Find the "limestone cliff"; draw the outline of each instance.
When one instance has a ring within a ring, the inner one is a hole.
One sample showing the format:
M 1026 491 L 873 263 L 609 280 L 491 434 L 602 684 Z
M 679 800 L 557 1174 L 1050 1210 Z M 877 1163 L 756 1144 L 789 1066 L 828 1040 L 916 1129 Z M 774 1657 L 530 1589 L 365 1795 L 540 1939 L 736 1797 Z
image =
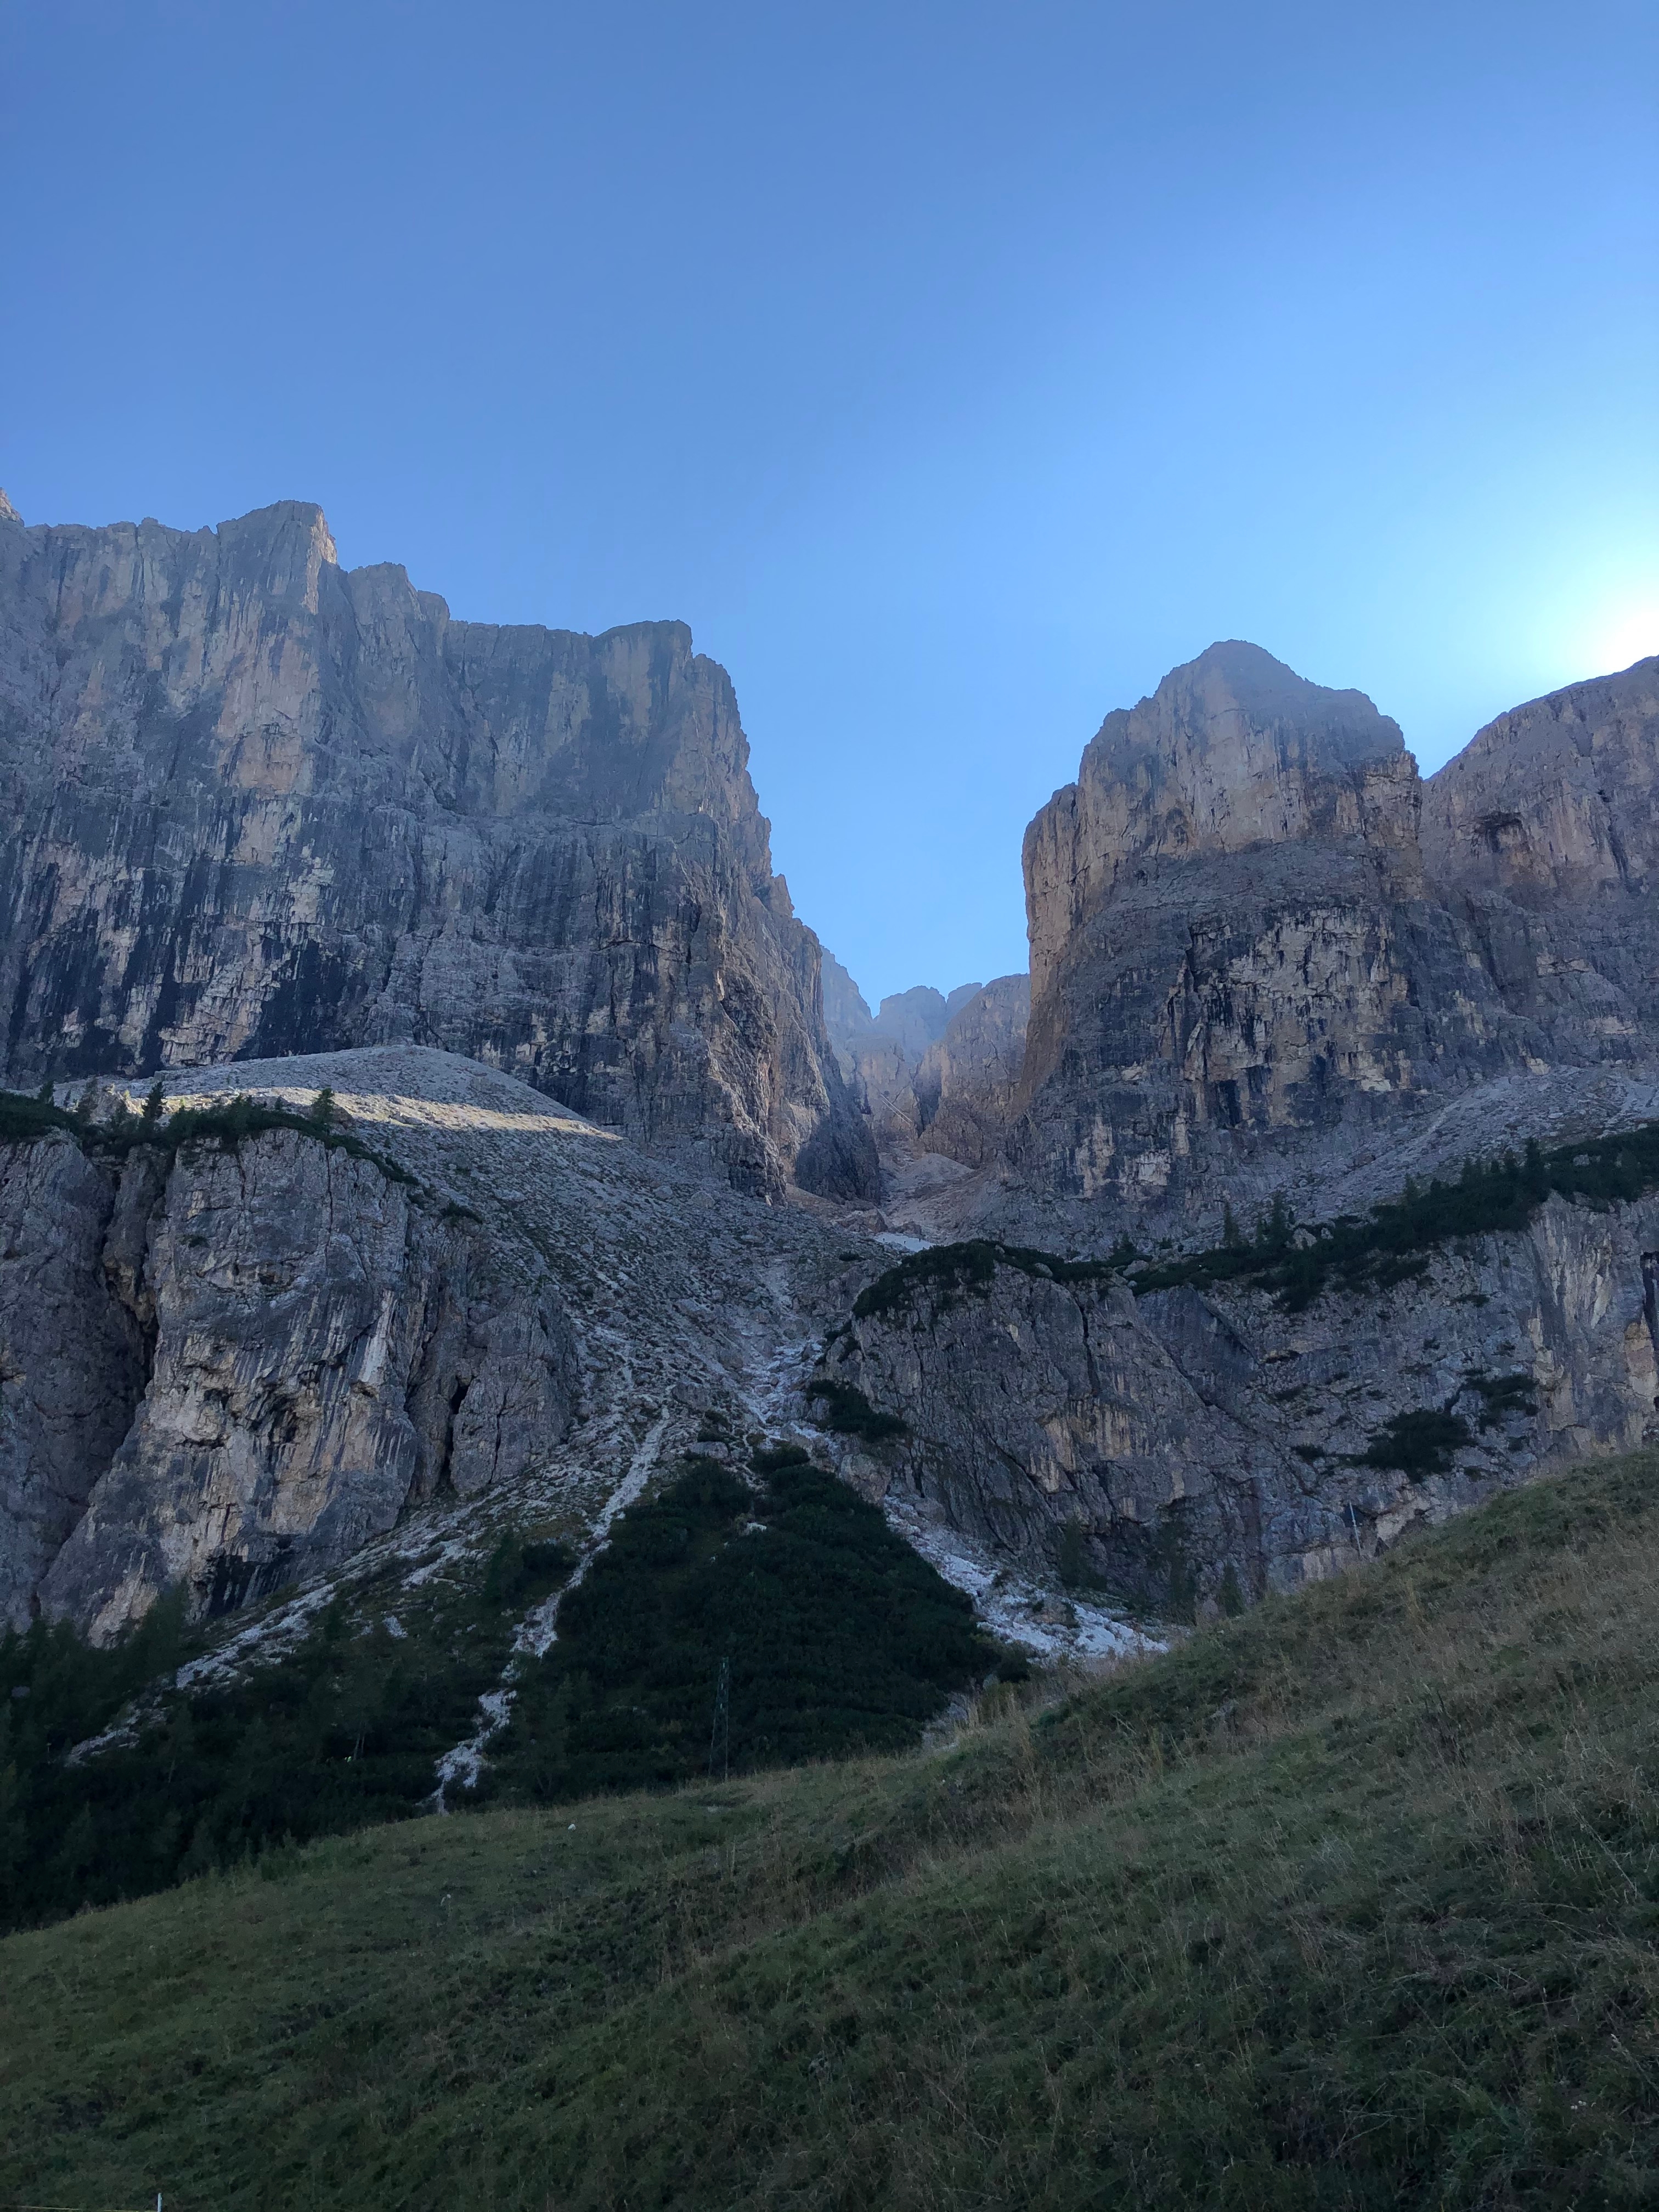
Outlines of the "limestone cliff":
M 1423 846 L 1427 872 L 1469 935 L 1519 1032 L 1524 1058 L 1553 1066 L 1653 1055 L 1659 1010 L 1659 657 L 1616 675 L 1578 684 L 1512 710 L 1489 726 L 1424 787 Z
M 1359 694 L 1311 685 L 1254 647 L 1230 642 L 1176 671 L 1136 708 L 1109 716 L 1069 785 L 1034 820 L 1024 843 L 1033 1000 L 1025 1061 L 1007 1148 L 1029 1188 L 1104 1205 L 1133 1222 L 1214 1214 L 1226 1186 L 1318 1182 L 1424 1108 L 1512 1070 L 1652 1056 L 1659 1042 L 1659 959 L 1650 885 L 1659 733 L 1652 664 L 1504 717 L 1424 791 L 1398 729 Z
M 873 1188 L 874 1155 L 842 1084 L 823 1024 L 817 939 L 795 920 L 771 862 L 731 683 L 678 623 L 639 623 L 599 636 L 461 622 L 393 566 L 342 570 L 320 511 L 290 501 L 204 532 L 139 526 L 29 528 L 0 515 L 0 794 L 13 828 L 0 860 L 0 985 L 7 1081 L 123 1073 L 404 1040 L 438 1045 L 503 1069 L 659 1152 L 710 1162 L 741 1188 L 775 1193 L 793 1177 L 830 1194 Z
M 1014 974 L 969 989 L 951 1008 L 943 1032 L 922 1056 L 913 1082 L 918 1105 L 918 1142 L 924 1150 L 949 1157 L 970 1168 L 981 1168 L 998 1158 L 1023 1069 L 1030 1000 L 1030 977 Z
M 891 1195 L 916 1150 L 977 1169 L 998 1156 L 1023 1062 L 1030 997 L 1029 978 L 1023 975 L 959 985 L 948 994 L 921 985 L 883 999 L 874 1017 L 843 968 L 825 955 L 826 1017 L 844 1077 L 866 1113 L 884 1168 L 884 1192 Z
M 436 1216 L 372 1162 L 282 1130 L 167 1151 L 145 1145 L 102 1166 L 63 1132 L 0 1152 L 0 1212 L 8 1242 L 0 1346 L 9 1385 L 0 1421 L 0 1617 L 18 1624 L 37 1606 L 74 1620 L 101 1641 L 140 1616 L 161 1590 L 185 1584 L 199 1611 L 223 1612 L 307 1573 L 338 1564 L 440 1486 L 462 1498 L 517 1476 L 567 1431 L 576 1391 L 570 1328 L 550 1280 L 504 1286 L 491 1255 L 464 1222 Z
M 420 1514 L 442 1542 L 477 1516 L 552 1514 L 579 1539 L 615 1492 L 694 1441 L 708 1414 L 739 1436 L 763 1421 L 776 1364 L 822 1329 L 848 1280 L 847 1229 L 718 1188 L 470 1060 L 404 1045 L 169 1075 L 167 1108 L 225 1109 L 238 1091 L 305 1127 L 118 1122 L 107 1086 L 90 1121 L 0 1146 L 0 1628 L 44 1609 L 106 1639 L 179 1586 L 197 1613 L 228 1612 L 334 1569 Z M 333 1122 L 313 1127 L 308 1109 L 325 1085 L 335 1094 Z
M 1415 1520 L 1444 1518 L 1553 1462 L 1632 1447 L 1659 1434 L 1659 1200 L 1591 1211 L 1553 1197 L 1523 1232 L 1462 1239 L 1443 1248 L 1410 1282 L 1352 1294 L 1333 1289 L 1298 1312 L 1265 1291 L 1230 1285 L 1136 1292 L 1123 1276 L 1080 1273 L 1033 1253 L 959 1246 L 927 1254 L 872 1290 L 828 1346 L 820 1376 L 902 1424 L 902 1433 L 872 1444 L 829 1437 L 847 1475 L 872 1494 L 927 1498 L 957 1528 L 1025 1567 L 1135 1593 L 1151 1608 L 1291 1586 L 1387 1546 Z M 1439 1448 L 1413 1449 L 1425 1415 Z

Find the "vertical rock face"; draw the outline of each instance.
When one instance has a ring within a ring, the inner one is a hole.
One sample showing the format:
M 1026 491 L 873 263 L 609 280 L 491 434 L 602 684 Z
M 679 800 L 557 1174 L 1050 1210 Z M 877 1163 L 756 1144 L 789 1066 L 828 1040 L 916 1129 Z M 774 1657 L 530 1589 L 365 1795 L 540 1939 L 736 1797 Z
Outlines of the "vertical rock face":
M 658 1151 L 713 1161 L 742 1188 L 773 1191 L 797 1175 L 830 1192 L 872 1187 L 874 1156 L 841 1082 L 823 1025 L 817 940 L 793 917 L 747 773 L 747 748 L 729 681 L 677 623 L 637 624 L 598 636 L 459 622 L 392 566 L 342 571 L 319 510 L 290 502 L 194 534 L 144 525 L 33 530 L 0 516 L 0 790 L 15 827 L 0 864 L 7 1080 L 117 1073 L 404 1040 L 434 1043 L 501 1067 Z
M 1023 1062 L 1030 997 L 1029 977 L 1020 975 L 958 986 L 948 994 L 923 985 L 884 998 L 874 1017 L 844 968 L 825 954 L 825 1016 L 844 1077 L 866 1113 L 879 1152 L 896 1162 L 919 1148 L 976 1169 L 998 1155 Z
M 1529 1054 L 1553 1064 L 1652 1054 L 1659 994 L 1659 657 L 1613 676 L 1579 684 L 1515 709 L 1490 725 L 1425 785 L 1422 842 L 1428 873 L 1467 929 L 1510 1012 L 1532 1024 Z
M 1125 1279 L 1073 1273 L 1018 1248 L 945 1247 L 875 1286 L 828 1347 L 822 1375 L 903 1420 L 903 1434 L 874 1446 L 837 1445 L 846 1474 L 870 1492 L 918 1492 L 969 1535 L 1002 1547 L 1036 1570 L 1064 1561 L 1151 1606 L 1293 1586 L 1388 1545 L 1411 1522 L 1462 1511 L 1553 1461 L 1637 1447 L 1659 1434 L 1658 1198 L 1592 1211 L 1553 1198 L 1524 1231 L 1449 1242 L 1408 1285 L 1356 1293 L 1331 1290 L 1294 1313 L 1267 1292 L 1225 1285 L 1136 1294 Z M 1389 1448 L 1401 1419 L 1441 1423 L 1444 1449 L 1417 1455 Z
M 1032 963 L 1032 1013 L 1010 1151 L 1030 1182 L 1066 1196 L 1110 1199 L 1134 1217 L 1214 1207 L 1221 1180 L 1242 1169 L 1314 1181 L 1352 1153 L 1361 1131 L 1389 1129 L 1413 1108 L 1507 1070 L 1651 1054 L 1659 988 L 1650 874 L 1656 839 L 1654 664 L 1520 710 L 1486 732 L 1425 792 L 1397 728 L 1360 695 L 1310 684 L 1255 647 L 1231 642 L 1176 671 L 1136 709 L 1111 715 L 1085 753 L 1077 783 L 1058 793 L 1027 831 L 1024 856 Z
M 1223 642 L 1167 677 L 1152 698 L 1109 715 L 1083 755 L 1077 782 L 1057 793 L 1027 830 L 1024 850 L 1033 995 L 1041 999 L 1077 931 L 1119 888 L 1145 884 L 1167 868 L 1274 844 L 1334 845 L 1365 850 L 1376 860 L 1416 857 L 1416 774 L 1398 727 L 1358 691 L 1334 691 L 1308 683 L 1254 645 Z
M 923 1148 L 953 1158 L 971 1168 L 982 1167 L 998 1156 L 1023 1069 L 1030 1000 L 1030 976 L 1014 974 L 969 992 L 953 1009 L 942 1034 L 923 1056 L 914 1081 L 921 1113 L 919 1140 Z
M 833 954 L 825 950 L 822 955 L 822 995 L 826 1027 L 832 1042 L 838 1048 L 869 1033 L 874 1024 L 870 1009 L 849 972 Z
M 41 1610 L 106 1639 L 167 1590 L 182 1590 L 193 1613 L 228 1612 L 342 1566 L 368 1543 L 493 1545 L 502 1522 L 586 1530 L 620 1485 L 690 1448 L 712 1417 L 718 1433 L 740 1435 L 771 1419 L 779 1376 L 842 1303 L 849 1281 L 847 1231 L 819 1208 L 769 1205 L 658 1158 L 472 1059 L 398 1045 L 168 1074 L 160 1116 L 139 1117 L 149 1084 L 106 1086 L 84 1116 L 8 1110 L 0 1141 L 0 1632 Z
M 65 1138 L 24 1147 L 0 1147 L 0 1626 L 26 1625 L 40 1580 L 84 1510 L 92 1488 L 128 1431 L 147 1378 L 151 1316 L 131 1267 L 133 1245 L 143 1254 L 143 1226 L 131 1200 L 122 1208 L 115 1184 Z
M 409 1192 L 372 1162 L 278 1130 L 225 1149 L 204 1142 L 168 1157 L 141 1146 L 117 1167 L 94 1164 L 64 1135 L 5 1149 L 0 1195 L 9 1240 L 0 1303 L 0 1621 L 21 1626 L 37 1606 L 106 1640 L 141 1615 L 161 1591 L 183 1583 L 198 1611 L 226 1611 L 302 1573 L 342 1561 L 440 1486 L 462 1498 L 508 1480 L 568 1430 L 576 1389 L 569 1325 L 548 1283 L 498 1284 L 475 1237 L 412 1206 Z

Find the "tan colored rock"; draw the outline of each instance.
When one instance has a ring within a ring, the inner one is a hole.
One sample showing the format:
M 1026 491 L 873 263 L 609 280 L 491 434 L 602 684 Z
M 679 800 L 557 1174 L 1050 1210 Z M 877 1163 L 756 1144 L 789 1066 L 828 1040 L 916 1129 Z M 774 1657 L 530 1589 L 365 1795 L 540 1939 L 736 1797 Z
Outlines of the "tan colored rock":
M 1111 715 L 1085 752 L 1079 778 L 1036 817 L 1024 844 L 1034 988 L 1024 1066 L 1003 1151 L 1029 1191 L 1105 1208 L 1143 1231 L 1173 1217 L 1213 1227 L 1224 1194 L 1316 1187 L 1470 1088 L 1523 1072 L 1659 1059 L 1659 922 L 1648 872 L 1659 844 L 1659 732 L 1652 665 L 1537 702 L 1495 724 L 1423 792 L 1396 727 L 1358 695 L 1310 685 L 1252 647 L 1214 647 L 1132 711 Z

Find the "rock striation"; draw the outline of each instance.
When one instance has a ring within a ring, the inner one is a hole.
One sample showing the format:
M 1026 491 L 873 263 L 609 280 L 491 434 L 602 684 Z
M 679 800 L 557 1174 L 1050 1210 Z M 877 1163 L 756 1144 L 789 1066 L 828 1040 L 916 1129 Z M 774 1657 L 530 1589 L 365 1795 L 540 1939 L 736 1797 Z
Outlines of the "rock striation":
M 884 998 L 874 1017 L 846 971 L 826 954 L 825 1015 L 844 1077 L 866 1112 L 886 1171 L 884 1190 L 890 1194 L 918 1150 L 975 1169 L 997 1156 L 1023 1062 L 1030 997 L 1029 978 L 1022 975 L 958 986 L 948 994 L 923 985 Z
M 1023 1070 L 1030 1001 L 1030 978 L 1024 974 L 1003 976 L 981 988 L 970 986 L 965 997 L 953 993 L 950 1018 L 937 1041 L 923 1054 L 913 1081 L 918 1108 L 917 1141 L 923 1150 L 948 1157 L 973 1170 L 991 1165 L 999 1156 Z
M 617 1490 L 692 1443 L 708 1419 L 739 1436 L 769 1419 L 776 1362 L 818 1334 L 848 1283 L 846 1229 L 718 1188 L 468 1059 L 402 1045 L 176 1074 L 165 1079 L 168 1107 L 225 1108 L 236 1092 L 305 1116 L 325 1086 L 335 1095 L 334 1138 L 283 1127 L 183 1137 L 134 1130 L 113 1150 L 67 1128 L 0 1151 L 0 1627 L 45 1611 L 106 1640 L 179 1587 L 197 1614 L 227 1613 L 337 1568 L 388 1532 L 427 1525 L 441 1544 L 471 1514 L 552 1515 L 579 1539 Z
M 1068 785 L 1034 819 L 1024 842 L 1033 996 L 1026 1055 L 1006 1149 L 1030 1189 L 1104 1206 L 1134 1225 L 1212 1218 L 1227 1188 L 1259 1192 L 1335 1173 L 1367 1144 L 1390 1141 L 1410 1116 L 1514 1070 L 1651 1060 L 1659 1050 L 1659 939 L 1652 896 L 1659 661 L 1563 692 L 1500 720 L 1425 787 L 1395 724 L 1361 695 L 1310 684 L 1255 647 L 1231 641 L 1170 674 L 1150 699 L 1108 717 Z
M 1032 1573 L 1131 1594 L 1158 1613 L 1294 1586 L 1388 1546 L 1413 1523 L 1462 1511 L 1553 1462 L 1633 1448 L 1659 1434 L 1659 1198 L 1599 1211 L 1552 1198 L 1524 1231 L 1459 1240 L 1408 1283 L 1355 1295 L 1332 1290 L 1297 1312 L 1265 1291 L 1224 1285 L 1135 1292 L 1129 1280 L 1103 1270 L 1085 1276 L 1032 1252 L 945 1247 L 928 1272 L 877 1285 L 829 1344 L 817 1380 L 854 1391 L 904 1431 L 877 1443 L 831 1437 L 845 1474 L 871 1495 L 927 1501 L 956 1528 Z M 1426 1418 L 1445 1440 L 1440 1449 L 1412 1449 L 1413 1425 Z
M 0 857 L 0 964 L 6 1079 L 14 1085 L 410 1041 L 464 1054 L 507 1072 L 658 1152 L 711 1165 L 741 1188 L 777 1195 L 791 1180 L 833 1195 L 874 1190 L 875 1158 L 823 1028 L 817 941 L 793 916 L 747 772 L 747 747 L 729 679 L 677 622 L 636 623 L 596 636 L 462 622 L 392 565 L 343 570 L 319 509 L 289 501 L 211 530 L 33 528 L 0 514 L 0 793 L 14 829 Z

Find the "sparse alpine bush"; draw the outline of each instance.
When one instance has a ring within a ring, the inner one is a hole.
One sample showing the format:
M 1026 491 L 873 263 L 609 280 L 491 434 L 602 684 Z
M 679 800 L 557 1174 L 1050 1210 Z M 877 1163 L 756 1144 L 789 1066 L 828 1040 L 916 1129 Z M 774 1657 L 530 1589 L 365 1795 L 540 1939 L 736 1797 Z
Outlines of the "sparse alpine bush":
M 1364 1453 L 1358 1456 L 1352 1463 L 1382 1469 L 1401 1469 L 1414 1480 L 1449 1471 L 1455 1451 L 1474 1440 L 1467 1422 L 1455 1414 L 1443 1408 L 1419 1408 L 1396 1413 L 1376 1431 Z
M 836 1432 L 855 1436 L 866 1442 L 879 1442 L 908 1433 L 906 1424 L 896 1416 L 875 1409 L 859 1388 L 824 1376 L 813 1377 L 805 1389 L 808 1400 L 823 1407 L 823 1425 Z

